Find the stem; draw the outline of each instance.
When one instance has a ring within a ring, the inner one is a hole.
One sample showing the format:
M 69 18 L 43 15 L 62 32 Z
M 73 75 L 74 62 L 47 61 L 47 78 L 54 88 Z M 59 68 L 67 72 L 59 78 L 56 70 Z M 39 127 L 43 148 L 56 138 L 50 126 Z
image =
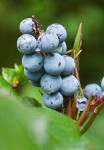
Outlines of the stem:
M 98 114 L 97 113 L 93 113 L 93 114 L 88 122 L 80 132 L 81 135 L 83 135 L 89 128 L 92 124 L 96 118 Z
M 66 114 L 70 119 L 72 117 L 71 108 L 71 99 L 70 97 L 67 108 L 66 109 Z
M 44 30 L 41 29 L 41 26 L 39 22 L 33 14 L 32 19 L 34 23 L 33 29 L 35 33 L 35 37 L 37 40 L 39 36 Z
M 76 100 L 74 98 L 71 109 L 72 115 L 72 119 L 76 120 L 77 116 L 77 112 L 78 110 L 76 106 Z
M 67 50 L 65 54 L 66 54 L 66 55 L 71 53 L 73 49 L 69 50 Z
M 79 63 L 78 59 L 79 55 L 77 55 L 77 58 L 74 52 L 74 58 L 76 67 L 75 65 L 75 75 L 78 80 L 79 84 L 79 88 L 81 96 L 82 97 L 84 97 L 83 89 L 82 89 L 79 77 L 78 69 L 79 67 Z
M 79 56 L 82 51 L 82 50 L 83 49 L 79 50 L 80 51 L 76 54 L 75 59 Z
M 97 107 L 94 109 L 94 112 L 90 119 L 81 131 L 80 132 L 82 136 L 89 128 L 92 124 L 96 118 L 97 116 L 104 107 L 104 102 L 102 103 Z
M 81 96 L 82 97 L 84 97 L 83 89 L 82 89 L 79 77 L 78 70 L 76 66 L 75 69 L 75 75 L 78 80 L 79 84 L 79 88 Z

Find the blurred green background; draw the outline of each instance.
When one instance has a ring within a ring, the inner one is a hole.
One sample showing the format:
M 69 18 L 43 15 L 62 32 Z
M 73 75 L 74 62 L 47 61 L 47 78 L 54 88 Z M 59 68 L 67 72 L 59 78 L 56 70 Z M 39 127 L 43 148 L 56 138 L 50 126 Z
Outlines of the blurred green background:
M 63 1 L 57 0 L 22 0 L 0 0 L 0 55 L 0 69 L 3 65 L 3 67 L 13 67 L 14 63 L 20 64 L 22 56 L 18 51 L 16 47 L 16 43 L 17 39 L 21 34 L 19 30 L 19 22 L 25 18 L 31 17 L 34 14 L 40 21 L 44 28 L 45 29 L 49 24 L 56 23 L 54 22 L 60 23 L 64 26 L 65 26 L 68 34 L 67 41 L 68 49 L 72 49 L 74 41 L 77 30 L 80 23 L 81 21 L 83 24 L 83 51 L 80 58 L 80 76 L 83 86 L 88 83 L 95 82 L 100 83 L 101 78 L 104 76 L 104 38 L 103 34 L 104 28 L 104 11 L 103 7 L 104 5 L 104 1 L 102 0 L 85 0 L 87 1 L 79 0 L 80 1 L 74 0 L 67 0 Z

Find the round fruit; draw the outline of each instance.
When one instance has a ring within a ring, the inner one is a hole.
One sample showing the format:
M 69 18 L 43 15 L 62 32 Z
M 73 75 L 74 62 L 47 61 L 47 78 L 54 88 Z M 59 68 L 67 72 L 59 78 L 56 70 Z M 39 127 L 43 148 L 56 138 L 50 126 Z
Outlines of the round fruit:
M 63 103 L 63 97 L 61 93 L 60 92 L 56 92 L 58 93 L 50 94 L 50 95 L 46 93 L 43 94 L 43 99 L 42 99 L 45 106 L 52 109 L 56 109 L 60 107 Z
M 23 55 L 22 59 L 22 63 L 23 67 L 27 69 L 27 70 L 31 72 L 35 72 L 39 70 L 43 67 L 43 58 L 41 54 L 37 53 L 33 54 L 27 55 Z
M 82 98 L 78 98 L 76 101 L 76 107 L 81 111 L 83 111 L 86 105 L 87 101 L 88 100 L 84 97 L 80 97 Z
M 25 35 L 22 35 L 18 38 L 17 43 L 17 47 L 20 53 L 25 54 L 30 54 L 34 52 L 35 52 L 37 44 L 36 40 L 33 36 L 28 34 L 23 34 Z
M 26 69 L 24 69 L 24 75 L 25 75 L 27 79 L 35 81 L 37 81 L 41 78 L 44 73 L 44 69 L 43 68 L 35 72 L 31 72 Z
M 79 86 L 78 81 L 79 80 L 75 79 L 77 78 L 72 75 L 68 76 L 67 76 L 62 79 L 62 84 L 60 90 L 61 93 L 66 96 L 70 96 L 74 94 L 78 89 L 78 84 Z
M 48 53 L 53 51 L 58 45 L 59 44 L 59 40 L 56 34 L 55 34 L 51 32 L 43 32 L 38 38 L 38 47 L 40 50 Z
M 24 34 L 32 34 L 33 33 L 33 29 L 34 23 L 32 19 L 33 18 L 27 18 L 23 20 L 22 20 L 20 24 L 20 31 Z
M 75 63 L 73 58 L 69 56 L 65 55 L 63 55 L 63 57 L 65 61 L 65 67 L 62 73 L 61 74 L 61 75 L 66 76 L 72 74 L 73 70 L 74 72 L 75 67 Z
M 101 96 L 102 92 L 102 91 L 99 85 L 98 85 L 94 83 L 93 84 L 89 84 L 85 86 L 84 90 L 84 94 L 86 98 L 90 98 L 89 97 L 91 93 L 93 97 L 98 98 Z
M 46 72 L 52 75 L 58 75 L 63 71 L 65 66 L 65 62 L 63 58 L 60 54 L 56 53 L 52 53 L 50 54 L 45 58 L 44 63 L 44 68 Z
M 59 43 L 58 47 L 55 48 L 53 52 L 54 53 L 60 53 L 58 54 L 64 55 L 67 49 L 66 43 L 64 42 L 60 44 Z
M 48 27 L 46 31 L 50 31 L 56 34 L 57 34 L 57 35 L 59 39 L 60 44 L 61 43 L 65 41 L 67 34 L 65 28 L 61 25 L 57 23 L 53 24 L 52 24 L 49 26 Z
M 46 92 L 51 93 L 57 92 L 60 88 L 62 83 L 62 80 L 60 76 L 59 75 L 55 76 L 50 75 L 48 74 L 44 74 L 42 77 L 40 82 L 41 86 Z
M 65 42 L 64 42 L 60 45 L 62 45 L 62 52 L 59 54 L 64 55 L 65 55 L 67 48 L 67 46 Z

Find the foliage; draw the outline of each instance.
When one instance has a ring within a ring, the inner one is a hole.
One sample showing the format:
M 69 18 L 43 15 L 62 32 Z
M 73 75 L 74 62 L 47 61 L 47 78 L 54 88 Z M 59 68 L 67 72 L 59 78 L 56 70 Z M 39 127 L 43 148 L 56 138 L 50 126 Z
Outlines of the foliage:
M 20 102 L 23 100 L 18 99 L 18 97 L 8 95 L 5 96 L 1 94 L 0 97 L 0 121 L 1 119 L 0 128 L 1 129 L 0 136 L 0 145 L 2 150 L 10 150 L 8 149 L 14 150 L 19 149 L 24 150 L 33 149 L 42 150 L 43 148 L 48 150 L 55 149 L 62 149 L 69 150 L 74 149 L 79 147 L 83 150 L 83 145 L 82 145 L 79 137 L 78 126 L 70 119 L 54 111 L 47 109 L 43 108 L 42 109 L 40 103 L 37 108 L 37 104 L 33 107 L 29 107 Z M 29 98 L 27 98 L 28 100 L 29 102 Z

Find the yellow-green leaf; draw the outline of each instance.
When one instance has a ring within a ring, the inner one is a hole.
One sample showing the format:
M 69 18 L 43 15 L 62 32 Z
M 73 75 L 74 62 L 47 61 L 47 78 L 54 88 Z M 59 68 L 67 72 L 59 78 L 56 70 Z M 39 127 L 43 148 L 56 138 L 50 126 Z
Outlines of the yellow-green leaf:
M 78 52 L 80 50 L 80 46 L 82 45 L 80 45 L 82 41 L 82 23 L 80 23 L 77 33 L 74 44 L 72 52 L 72 56 L 74 57 Z

